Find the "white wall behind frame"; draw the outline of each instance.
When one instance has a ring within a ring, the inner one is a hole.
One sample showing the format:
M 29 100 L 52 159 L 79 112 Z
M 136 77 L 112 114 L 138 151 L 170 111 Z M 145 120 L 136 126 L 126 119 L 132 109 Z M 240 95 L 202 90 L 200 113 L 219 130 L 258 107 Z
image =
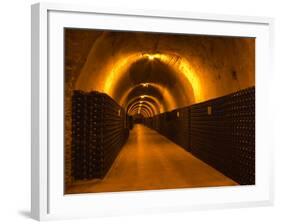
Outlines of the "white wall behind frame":
M 10 0 L 1 2 L 1 17 L 0 21 L 1 29 L 0 41 L 1 81 L 0 96 L 1 100 L 0 121 L 0 134 L 1 138 L 0 145 L 1 152 L 0 159 L 1 185 L 0 219 L 2 223 L 33 223 L 34 221 L 27 218 L 30 205 L 30 85 L 30 4 L 37 1 Z M 106 218 L 95 220 L 64 221 L 59 223 L 101 223 L 134 223 L 138 224 L 145 223 L 214 223 L 253 223 L 257 222 L 280 223 L 281 198 L 278 189 L 281 189 L 281 176 L 279 172 L 281 168 L 280 158 L 280 150 L 275 150 L 275 167 L 276 179 L 275 183 L 276 195 L 275 207 L 238 209 L 207 211 L 142 216 L 132 217 Z M 276 16 L 275 39 L 276 65 L 281 57 L 281 49 L 278 41 L 281 37 L 281 18 L 279 1 L 274 0 L 250 1 L 241 0 L 229 1 L 220 0 L 206 1 L 201 0 L 193 1 L 182 0 L 164 1 L 141 0 L 137 1 L 121 0 L 117 1 L 113 0 L 94 1 L 90 0 L 80 0 L 78 4 L 97 4 L 101 6 L 128 8 L 174 10 L 215 13 L 237 14 L 259 16 Z M 272 116 L 274 120 L 272 133 L 275 149 L 281 149 L 280 141 L 281 125 L 280 116 L 281 112 L 279 96 L 281 90 L 279 86 L 281 69 L 276 66 L 276 70 L 271 95 Z M 74 0 L 64 1 L 59 0 L 55 2 L 78 3 Z

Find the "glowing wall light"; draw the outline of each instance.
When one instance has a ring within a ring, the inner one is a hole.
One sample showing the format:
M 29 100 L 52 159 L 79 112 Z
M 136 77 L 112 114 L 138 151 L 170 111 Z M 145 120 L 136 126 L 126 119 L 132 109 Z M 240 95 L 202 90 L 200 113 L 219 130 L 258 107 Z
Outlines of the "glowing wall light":
M 103 88 L 96 88 L 99 90 L 106 93 L 112 97 L 115 98 L 116 89 L 123 76 L 127 74 L 126 72 L 133 63 L 145 57 L 149 59 L 156 59 L 167 65 L 176 72 L 179 83 L 184 83 L 184 80 L 189 82 L 192 87 L 194 95 L 195 102 L 201 102 L 204 98 L 204 94 L 202 93 L 201 84 L 200 80 L 198 76 L 194 71 L 188 61 L 184 58 L 178 55 L 169 52 L 153 54 L 144 54 L 140 52 L 135 52 L 137 53 L 126 54 L 114 59 L 107 64 L 103 74 Z M 95 86 L 94 82 L 90 82 L 95 90 Z M 147 82 L 142 84 L 146 87 L 148 86 Z M 170 105 L 169 108 L 174 108 L 175 105 Z M 170 101 L 173 96 L 168 96 L 168 97 Z M 171 100 L 175 102 L 176 99 Z
M 144 87 L 148 87 L 149 84 L 147 83 L 142 83 L 141 85 Z
M 150 61 L 154 60 L 154 56 L 152 55 L 148 55 L 148 58 Z

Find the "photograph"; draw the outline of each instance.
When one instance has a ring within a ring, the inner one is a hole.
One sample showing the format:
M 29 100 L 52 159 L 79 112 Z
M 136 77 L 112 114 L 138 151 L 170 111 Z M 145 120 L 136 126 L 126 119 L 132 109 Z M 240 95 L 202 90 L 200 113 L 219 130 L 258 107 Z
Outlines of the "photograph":
M 91 29 L 65 27 L 63 32 L 64 58 L 64 162 L 64 194 L 74 194 L 177 189 L 212 187 L 232 187 L 256 184 L 255 121 L 255 75 L 256 37 L 249 37 L 176 33 Z

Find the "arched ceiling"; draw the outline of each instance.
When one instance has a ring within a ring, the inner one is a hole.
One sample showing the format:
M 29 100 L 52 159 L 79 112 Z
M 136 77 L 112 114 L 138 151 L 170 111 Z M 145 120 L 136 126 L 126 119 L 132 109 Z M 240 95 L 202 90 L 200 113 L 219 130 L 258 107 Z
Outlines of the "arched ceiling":
M 106 93 L 133 115 L 141 111 L 147 116 L 171 110 L 217 97 L 255 85 L 255 43 L 254 38 L 248 38 L 182 35 L 160 34 L 133 32 L 93 31 L 99 33 L 93 43 L 86 60 L 75 83 L 74 88 L 79 90 L 90 91 L 95 90 Z M 146 102 L 147 106 L 141 106 L 140 101 Z
M 150 116 L 153 116 L 157 114 L 157 110 L 154 105 L 148 102 L 144 101 L 138 101 L 140 102 L 136 102 L 131 105 L 130 106 L 127 111 L 128 111 L 129 116 L 130 115 L 134 115 L 135 109 L 138 109 L 138 113 L 140 112 L 142 108 L 146 108 L 148 111 Z
M 142 97 L 138 97 L 134 98 L 130 101 L 129 102 L 126 108 L 126 111 L 130 114 L 128 115 L 132 115 L 134 114 L 130 113 L 133 107 L 137 104 L 137 105 L 140 104 L 145 103 L 145 105 L 149 105 L 149 106 L 153 111 L 153 115 L 159 114 L 160 113 L 161 105 L 154 99 L 150 97 L 144 96 L 140 96 Z
M 134 108 L 131 112 L 132 115 L 133 113 L 133 116 L 140 114 L 144 116 L 145 117 L 152 117 L 153 115 L 150 110 L 146 107 L 138 107 Z

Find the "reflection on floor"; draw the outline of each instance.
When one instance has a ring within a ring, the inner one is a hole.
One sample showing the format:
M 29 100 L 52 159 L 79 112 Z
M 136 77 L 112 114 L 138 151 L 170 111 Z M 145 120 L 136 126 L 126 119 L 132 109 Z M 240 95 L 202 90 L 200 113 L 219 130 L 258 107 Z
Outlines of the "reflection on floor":
M 121 151 L 107 175 L 103 180 L 81 181 L 70 187 L 66 191 L 66 193 L 108 192 L 125 191 L 181 188 L 196 187 L 225 186 L 236 185 L 238 184 L 210 166 L 195 157 L 180 147 L 156 132 L 142 125 L 136 125 L 130 133 L 129 139 Z

